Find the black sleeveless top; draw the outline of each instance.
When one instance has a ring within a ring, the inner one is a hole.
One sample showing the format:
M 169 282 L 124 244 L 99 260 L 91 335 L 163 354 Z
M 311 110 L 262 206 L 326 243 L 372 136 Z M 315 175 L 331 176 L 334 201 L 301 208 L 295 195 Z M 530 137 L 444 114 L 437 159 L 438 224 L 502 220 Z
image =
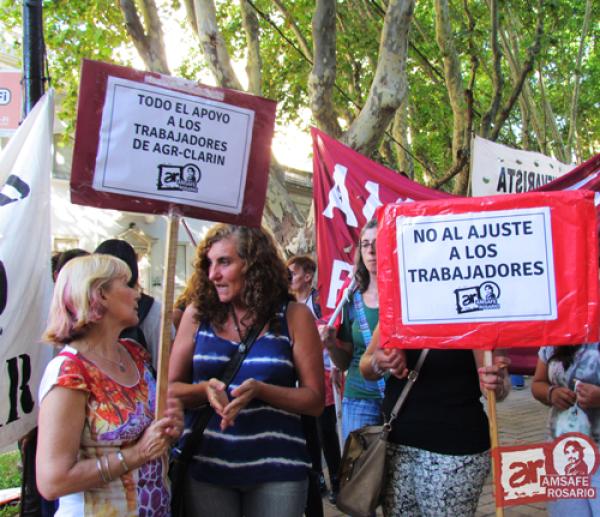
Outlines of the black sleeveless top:
M 458 455 L 479 453 L 487 450 L 490 446 L 487 417 L 480 400 L 481 394 L 475 359 L 472 350 L 430 350 L 422 367 L 418 378 L 393 425 L 389 438 L 390 442 L 419 448 L 437 453 Z M 392 376 L 387 381 L 383 408 L 387 419 L 406 381 Z M 406 350 L 409 369 L 413 369 L 421 350 Z

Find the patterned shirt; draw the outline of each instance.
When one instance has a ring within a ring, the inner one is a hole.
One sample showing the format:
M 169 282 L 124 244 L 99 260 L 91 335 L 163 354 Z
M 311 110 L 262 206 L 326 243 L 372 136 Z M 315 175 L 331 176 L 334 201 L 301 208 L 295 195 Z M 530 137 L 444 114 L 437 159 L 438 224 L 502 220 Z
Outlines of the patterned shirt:
M 554 353 L 556 347 L 542 347 L 539 352 L 540 359 L 548 365 L 548 378 L 551 384 L 575 390 L 575 380 L 595 385 L 600 387 L 600 352 L 598 343 L 580 345 L 576 352 L 571 365 L 565 370 L 560 360 L 555 360 L 548 362 Z M 585 410 L 591 424 L 592 438 L 596 443 L 600 443 L 600 408 L 593 408 Z M 551 438 L 556 438 L 556 421 L 561 410 L 552 406 L 549 418 L 549 430 Z
M 204 433 L 200 451 L 193 459 L 190 470 L 191 475 L 199 481 L 232 486 L 255 484 L 276 481 L 293 481 L 305 479 L 310 466 L 300 416 L 271 406 L 256 398 L 240 411 L 233 426 L 228 427 L 224 432 L 220 430 L 220 416 L 213 415 Z M 296 376 L 292 353 L 292 344 L 289 336 L 284 312 L 279 312 L 281 332 L 278 336 L 270 331 L 257 339 L 229 387 L 228 393 L 248 379 L 252 378 L 270 384 L 292 388 L 296 387 Z M 193 382 L 197 383 L 219 376 L 239 345 L 235 342 L 220 338 L 215 333 L 210 324 L 203 322 L 197 332 L 193 363 Z
M 113 453 L 123 447 L 135 442 L 154 418 L 155 381 L 148 365 L 150 360 L 148 353 L 133 341 L 123 339 L 119 342 L 127 350 L 137 366 L 140 380 L 132 386 L 125 386 L 112 379 L 72 347 L 67 346 L 47 365 L 39 390 L 39 401 L 55 386 L 86 392 L 87 396 L 85 421 L 80 443 L 80 459 L 98 458 L 103 455 Z M 165 458 L 152 461 L 135 470 L 130 471 L 109 483 L 95 488 L 61 497 L 55 517 L 106 516 L 170 516 L 170 504 Z

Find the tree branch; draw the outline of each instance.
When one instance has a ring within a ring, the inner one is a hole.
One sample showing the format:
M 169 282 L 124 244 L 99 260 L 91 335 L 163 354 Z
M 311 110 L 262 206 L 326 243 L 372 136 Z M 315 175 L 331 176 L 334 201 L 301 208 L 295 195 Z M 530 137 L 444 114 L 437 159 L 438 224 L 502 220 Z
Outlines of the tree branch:
M 520 94 L 528 74 L 532 71 L 535 59 L 539 53 L 541 46 L 541 38 L 543 34 L 543 8 L 544 0 L 538 0 L 538 15 L 534 40 L 532 44 L 527 51 L 527 58 L 521 70 L 521 74 L 514 85 L 511 95 L 494 122 L 494 128 L 491 134 L 491 140 L 496 140 L 503 125 L 507 119 L 516 101 Z
M 311 110 L 318 127 L 322 129 L 333 137 L 338 139 L 341 134 L 341 130 L 337 121 L 335 108 L 333 102 L 333 88 L 335 84 L 336 70 L 336 0 L 317 0 L 315 11 L 312 21 L 313 35 L 313 47 L 314 59 L 308 82 Z
M 407 92 L 406 67 L 408 48 L 408 35 L 414 7 L 414 0 L 390 0 L 384 20 L 379 50 L 379 57 L 374 77 L 366 103 L 352 124 L 343 140 L 354 149 L 366 155 L 370 155 L 376 148 Z
M 200 43 L 204 55 L 209 67 L 217 82 L 222 87 L 240 90 L 244 90 L 233 69 L 230 57 L 224 41 L 217 24 L 215 4 L 213 0 L 194 0 L 194 9 Z
M 281 0 L 273 0 L 273 2 L 285 19 L 296 38 L 302 52 L 307 59 L 312 62 L 312 53 L 310 49 L 309 45 L 306 39 L 298 27 L 296 23 L 294 18 L 289 11 L 285 6 Z
M 480 126 L 480 132 L 482 137 L 487 138 L 491 129 L 492 120 L 495 118 L 500 105 L 503 85 L 503 79 L 501 67 L 502 52 L 501 54 L 498 38 L 498 27 L 499 23 L 498 6 L 497 0 L 489 0 L 491 27 L 490 36 L 490 44 L 492 49 L 493 61 L 493 73 L 492 77 L 493 85 L 493 91 L 492 96 L 488 110 L 483 115 Z
M 158 15 L 157 8 L 154 0 L 141 0 L 141 7 L 146 25 L 148 30 L 145 30 L 141 20 L 134 0 L 120 0 L 120 7 L 125 19 L 127 30 L 140 56 L 149 70 L 165 74 L 170 74 L 164 45 L 164 41 L 160 19 Z
M 565 151 L 567 160 L 572 161 L 572 151 L 573 143 L 577 130 L 577 110 L 581 77 L 582 73 L 581 69 L 586 37 L 589 30 L 592 6 L 592 0 L 587 0 L 586 4 L 583 24 L 580 42 L 574 73 L 574 82 L 570 108 L 570 122 Z
M 249 4 L 247 0 L 240 0 L 240 5 L 242 17 L 242 24 L 246 34 L 247 50 L 247 59 L 246 70 L 249 80 L 249 84 L 248 91 L 255 95 L 262 95 L 262 61 L 260 53 L 259 32 L 259 28 L 258 19 L 256 13 Z

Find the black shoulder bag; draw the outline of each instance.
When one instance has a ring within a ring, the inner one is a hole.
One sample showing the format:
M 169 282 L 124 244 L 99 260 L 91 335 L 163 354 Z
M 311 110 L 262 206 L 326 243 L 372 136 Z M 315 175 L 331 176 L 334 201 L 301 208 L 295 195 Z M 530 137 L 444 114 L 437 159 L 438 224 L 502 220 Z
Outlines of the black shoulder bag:
M 184 488 L 188 466 L 193 455 L 199 450 L 202 440 L 202 436 L 207 425 L 214 413 L 213 408 L 207 404 L 197 410 L 193 421 L 190 426 L 190 432 L 181 437 L 179 443 L 173 450 L 170 464 L 169 475 L 171 482 L 171 501 L 172 517 L 185 517 Z M 224 369 L 219 378 L 227 388 L 234 378 L 264 326 L 253 326 Z

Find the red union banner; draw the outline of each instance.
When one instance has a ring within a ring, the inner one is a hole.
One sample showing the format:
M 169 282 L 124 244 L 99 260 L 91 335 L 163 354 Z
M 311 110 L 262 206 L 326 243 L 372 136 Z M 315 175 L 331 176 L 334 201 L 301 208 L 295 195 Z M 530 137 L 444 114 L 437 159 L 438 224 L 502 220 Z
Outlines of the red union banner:
M 353 267 L 355 249 L 360 229 L 374 214 L 377 207 L 385 203 L 418 200 L 451 199 L 455 196 L 423 186 L 367 158 L 315 128 L 312 128 L 313 148 L 313 194 L 315 211 L 318 270 L 318 285 L 323 312 L 327 316 L 332 313 L 342 287 Z M 600 190 L 600 153 L 561 177 L 539 189 L 545 191 L 576 189 Z
M 381 335 L 384 346 L 408 348 L 476 348 L 483 349 L 584 343 L 598 340 L 598 244 L 593 193 L 588 191 L 564 191 L 407 203 L 385 206 L 378 213 L 377 253 Z
M 76 134 L 71 179 L 71 199 L 74 203 L 129 211 L 166 214 L 175 206 L 180 214 L 198 218 L 254 226 L 260 225 L 265 200 L 276 105 L 274 101 L 227 89 L 207 87 L 181 79 L 92 61 L 83 60 Z

